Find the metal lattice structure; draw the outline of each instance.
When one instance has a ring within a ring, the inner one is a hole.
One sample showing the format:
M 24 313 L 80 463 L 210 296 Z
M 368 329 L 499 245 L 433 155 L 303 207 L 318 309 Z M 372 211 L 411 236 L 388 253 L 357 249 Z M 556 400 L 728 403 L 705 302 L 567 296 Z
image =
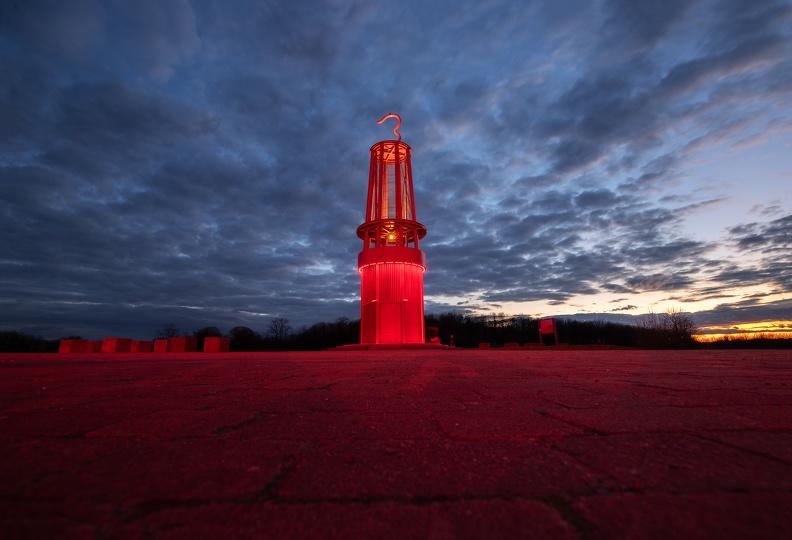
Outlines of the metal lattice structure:
M 399 121 L 394 132 L 399 139 L 380 141 L 370 148 L 371 156 L 365 222 L 358 227 L 357 234 L 364 244 L 358 259 L 358 269 L 361 275 L 361 344 L 392 343 L 424 343 L 424 324 L 423 274 L 425 270 L 425 255 L 419 248 L 419 242 L 426 234 L 426 228 L 416 220 L 411 161 L 411 149 L 401 138 L 397 131 L 400 121 L 398 115 L 391 114 L 385 116 L 379 123 L 392 116 Z

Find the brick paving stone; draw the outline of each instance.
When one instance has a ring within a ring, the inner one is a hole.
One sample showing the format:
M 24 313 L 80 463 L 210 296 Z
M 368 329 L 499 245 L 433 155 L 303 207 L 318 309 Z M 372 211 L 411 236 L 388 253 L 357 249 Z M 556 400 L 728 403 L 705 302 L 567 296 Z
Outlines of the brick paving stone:
M 135 442 L 123 439 L 103 440 L 95 440 L 78 437 L 68 438 L 21 437 L 3 434 L 0 444 L 1 455 L 0 464 L 0 497 L 15 497 L 27 491 L 35 496 L 44 494 L 35 491 L 32 486 L 51 481 L 60 484 L 64 470 L 68 467 L 84 467 L 88 469 L 90 464 L 108 455 L 113 455 Z
M 504 410 L 478 411 L 441 412 L 435 414 L 440 427 L 447 436 L 453 439 L 482 440 L 525 440 L 529 441 L 558 438 L 574 434 L 581 434 L 582 430 L 565 422 L 530 411 Z
M 759 540 L 774 540 L 792 537 L 792 495 L 785 493 L 699 493 L 680 495 L 670 494 L 597 496 L 582 499 L 573 506 L 588 523 L 586 536 L 592 540 L 614 538 L 636 540 L 665 540 L 671 538 L 691 538 L 730 540 L 754 539 Z
M 61 540 L 82 540 L 96 538 L 113 538 L 103 532 L 118 523 L 118 515 L 116 505 L 100 502 L 71 502 L 40 500 L 0 500 L 0 538 L 17 540 L 38 540 L 51 538 Z
M 226 432 L 227 437 L 252 440 L 342 440 L 347 441 L 366 440 L 401 439 L 418 440 L 435 439 L 440 437 L 436 422 L 427 414 L 335 412 L 314 411 L 310 413 L 283 413 L 269 412 L 257 416 L 254 421 L 245 423 L 239 427 Z
M 709 407 L 625 407 L 619 408 L 576 410 L 548 410 L 547 415 L 584 428 L 603 433 L 633 433 L 652 432 L 693 433 L 701 431 L 747 429 L 753 429 L 755 422 L 738 415 L 731 415 L 719 408 Z
M 737 417 L 748 421 L 752 429 L 765 430 L 781 430 L 792 431 L 792 416 L 788 405 L 748 405 L 721 407 L 719 413 Z
M 256 418 L 256 412 L 230 409 L 212 410 L 163 410 L 121 421 L 87 432 L 85 437 L 133 437 L 145 439 L 160 439 L 171 440 L 176 438 L 193 437 L 208 437 L 218 431 L 222 432 L 251 421 Z
M 787 397 L 782 397 L 740 389 L 724 390 L 704 389 L 702 390 L 672 391 L 665 394 L 661 399 L 664 405 L 684 407 L 709 407 L 753 405 L 785 405 L 792 401 L 792 393 Z
M 75 437 L 82 436 L 86 433 L 123 420 L 130 417 L 130 410 L 125 408 L 112 406 L 103 407 L 81 404 L 71 407 L 46 408 L 21 412 L 6 411 L 0 418 L 0 432 L 10 435 L 52 437 Z M 134 416 L 142 416 L 152 412 L 148 403 L 143 403 L 143 409 L 135 412 Z
M 677 405 L 677 398 L 667 391 L 649 390 L 635 387 L 631 385 L 610 383 L 578 383 L 564 387 L 554 386 L 537 389 L 534 396 L 554 406 L 550 408 L 564 408 L 577 409 L 662 406 Z
M 24 498 L 61 499 L 67 501 L 108 501 L 120 504 L 126 502 L 186 500 L 205 501 L 254 497 L 266 489 L 281 470 L 300 450 L 301 445 L 297 443 L 269 442 L 261 444 L 248 444 L 238 441 L 220 439 L 200 440 L 183 439 L 176 441 L 158 441 L 136 440 L 114 452 L 107 452 L 90 459 L 67 460 L 57 457 L 58 471 L 25 485 L 18 494 Z
M 217 503 L 195 506 L 190 504 L 146 508 L 145 528 L 138 520 L 129 525 L 119 520 L 104 529 L 113 536 L 154 537 L 169 540 L 203 538 L 317 538 L 345 540 L 351 538 L 403 539 L 416 538 L 477 540 L 483 538 L 516 539 L 526 538 L 567 540 L 577 538 L 575 531 L 552 507 L 535 501 L 461 501 L 420 504 L 405 504 L 394 502 L 356 503 L 310 503 L 302 505 L 265 503 L 261 504 Z
M 152 505 L 144 509 L 133 509 L 131 523 L 116 522 L 110 530 L 113 538 L 156 538 L 164 540 L 192 540 L 199 538 L 281 538 L 305 539 L 314 538 L 333 539 L 368 538 L 387 539 L 422 538 L 427 526 L 422 510 L 413 506 L 388 503 L 374 504 L 333 504 L 323 503 L 299 505 L 263 503 L 213 503 L 195 506 L 189 504 L 158 507 Z
M 573 539 L 578 537 L 573 527 L 562 519 L 556 510 L 549 506 L 535 501 L 505 501 L 496 499 L 485 501 L 467 501 L 451 503 L 437 503 L 430 506 L 428 530 L 424 537 L 429 538 L 456 538 L 463 539 L 502 538 Z
M 623 489 L 632 490 L 686 492 L 714 490 L 722 491 L 747 490 L 792 490 L 792 466 L 693 435 L 679 433 L 674 435 L 662 434 L 638 434 L 574 437 L 552 442 L 551 447 L 566 453 L 580 463 L 597 471 L 604 472 L 618 481 Z
M 291 500 L 346 500 L 360 498 L 380 498 L 493 497 L 528 497 L 559 496 L 571 493 L 593 493 L 603 489 L 613 489 L 618 486 L 605 475 L 586 468 L 564 454 L 534 443 L 517 441 L 501 441 L 496 444 L 489 441 L 426 441 L 382 440 L 347 442 L 332 441 L 315 443 L 299 457 L 292 472 L 285 478 L 278 491 L 280 497 Z
M 792 432 L 786 431 L 778 432 L 762 430 L 758 431 L 720 432 L 708 433 L 704 436 L 708 439 L 719 441 L 748 451 L 780 460 L 792 466 Z
M 397 389 L 371 389 L 367 384 L 353 388 L 333 387 L 325 389 L 292 392 L 279 400 L 276 405 L 278 411 L 297 413 L 307 413 L 315 411 L 336 412 L 349 412 L 356 411 L 368 413 L 420 413 L 430 411 L 453 411 L 465 409 L 465 403 L 481 400 L 481 396 L 471 391 L 454 390 L 444 393 L 440 390 L 425 392 L 405 391 Z

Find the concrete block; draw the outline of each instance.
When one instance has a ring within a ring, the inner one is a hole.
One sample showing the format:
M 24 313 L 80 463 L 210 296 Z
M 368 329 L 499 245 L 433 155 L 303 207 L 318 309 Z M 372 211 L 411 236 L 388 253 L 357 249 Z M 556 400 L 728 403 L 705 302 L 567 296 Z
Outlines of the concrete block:
M 152 341 L 143 341 L 133 340 L 131 344 L 130 352 L 152 352 Z
M 482 349 L 489 349 L 490 347 L 490 343 L 486 343 L 480 342 L 482 343 L 479 343 L 478 347 Z
M 197 338 L 191 337 L 176 337 L 170 339 L 169 350 L 168 352 L 197 352 Z
M 128 338 L 104 338 L 102 346 L 102 352 L 118 353 L 123 352 L 130 352 L 132 340 Z
M 230 338 L 224 337 L 206 337 L 204 340 L 204 345 L 203 352 L 229 352 L 230 348 Z
M 169 352 L 170 348 L 169 347 L 170 344 L 168 339 L 158 339 L 154 341 L 154 352 Z
M 94 352 L 93 344 L 94 343 L 88 340 L 66 339 L 59 342 L 59 353 L 83 353 Z

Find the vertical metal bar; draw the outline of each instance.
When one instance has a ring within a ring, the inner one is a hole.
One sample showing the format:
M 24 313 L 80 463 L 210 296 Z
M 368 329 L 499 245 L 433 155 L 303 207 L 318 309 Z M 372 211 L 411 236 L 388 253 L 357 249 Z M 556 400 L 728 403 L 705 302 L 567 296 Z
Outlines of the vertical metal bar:
M 377 189 L 376 196 L 376 207 L 374 215 L 372 217 L 373 220 L 380 219 L 382 200 L 382 188 L 381 183 L 383 146 L 381 142 L 377 146 L 377 161 L 374 180 Z
M 394 217 L 397 219 L 402 219 L 402 169 L 400 160 L 401 154 L 401 143 L 397 141 L 394 141 L 395 147 L 394 170 L 394 193 L 396 197 L 396 201 Z
M 410 213 L 408 219 L 412 221 L 417 221 L 415 206 L 415 201 L 411 163 L 411 150 L 408 150 L 408 153 L 406 161 L 406 166 L 407 182 L 409 193 L 409 209 Z M 415 248 L 419 250 L 419 236 L 415 227 L 413 229 Z
M 381 269 L 382 265 L 378 264 L 373 266 L 373 271 L 375 274 L 375 302 L 374 313 L 375 335 L 375 343 L 381 343 L 381 309 L 382 303 L 380 300 L 380 291 Z
M 408 178 L 409 194 L 409 201 L 410 215 L 408 219 L 413 221 L 417 221 L 414 198 L 413 180 L 411 166 L 411 161 L 409 153 L 406 162 L 406 170 Z
M 368 188 L 366 207 L 366 221 L 370 221 L 373 220 L 373 210 L 372 206 L 375 186 L 374 185 L 375 170 L 376 166 L 375 152 L 373 148 L 370 153 L 370 166 Z

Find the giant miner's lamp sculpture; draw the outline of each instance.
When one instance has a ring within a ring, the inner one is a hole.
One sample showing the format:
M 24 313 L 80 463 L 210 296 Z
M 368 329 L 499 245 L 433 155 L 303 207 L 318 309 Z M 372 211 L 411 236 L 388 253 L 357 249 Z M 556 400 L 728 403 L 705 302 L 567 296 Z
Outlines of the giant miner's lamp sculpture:
M 390 344 L 425 343 L 423 276 L 425 269 L 425 255 L 419 248 L 419 242 L 426 234 L 426 228 L 416 220 L 411 164 L 411 148 L 402 141 L 398 129 L 402 120 L 395 114 L 388 114 L 377 123 L 383 123 L 386 119 L 395 118 L 397 122 L 394 132 L 398 140 L 384 140 L 373 145 L 370 150 L 370 168 L 365 220 L 357 229 L 357 236 L 363 240 L 363 248 L 358 257 L 358 270 L 361 275 L 361 344 Z

